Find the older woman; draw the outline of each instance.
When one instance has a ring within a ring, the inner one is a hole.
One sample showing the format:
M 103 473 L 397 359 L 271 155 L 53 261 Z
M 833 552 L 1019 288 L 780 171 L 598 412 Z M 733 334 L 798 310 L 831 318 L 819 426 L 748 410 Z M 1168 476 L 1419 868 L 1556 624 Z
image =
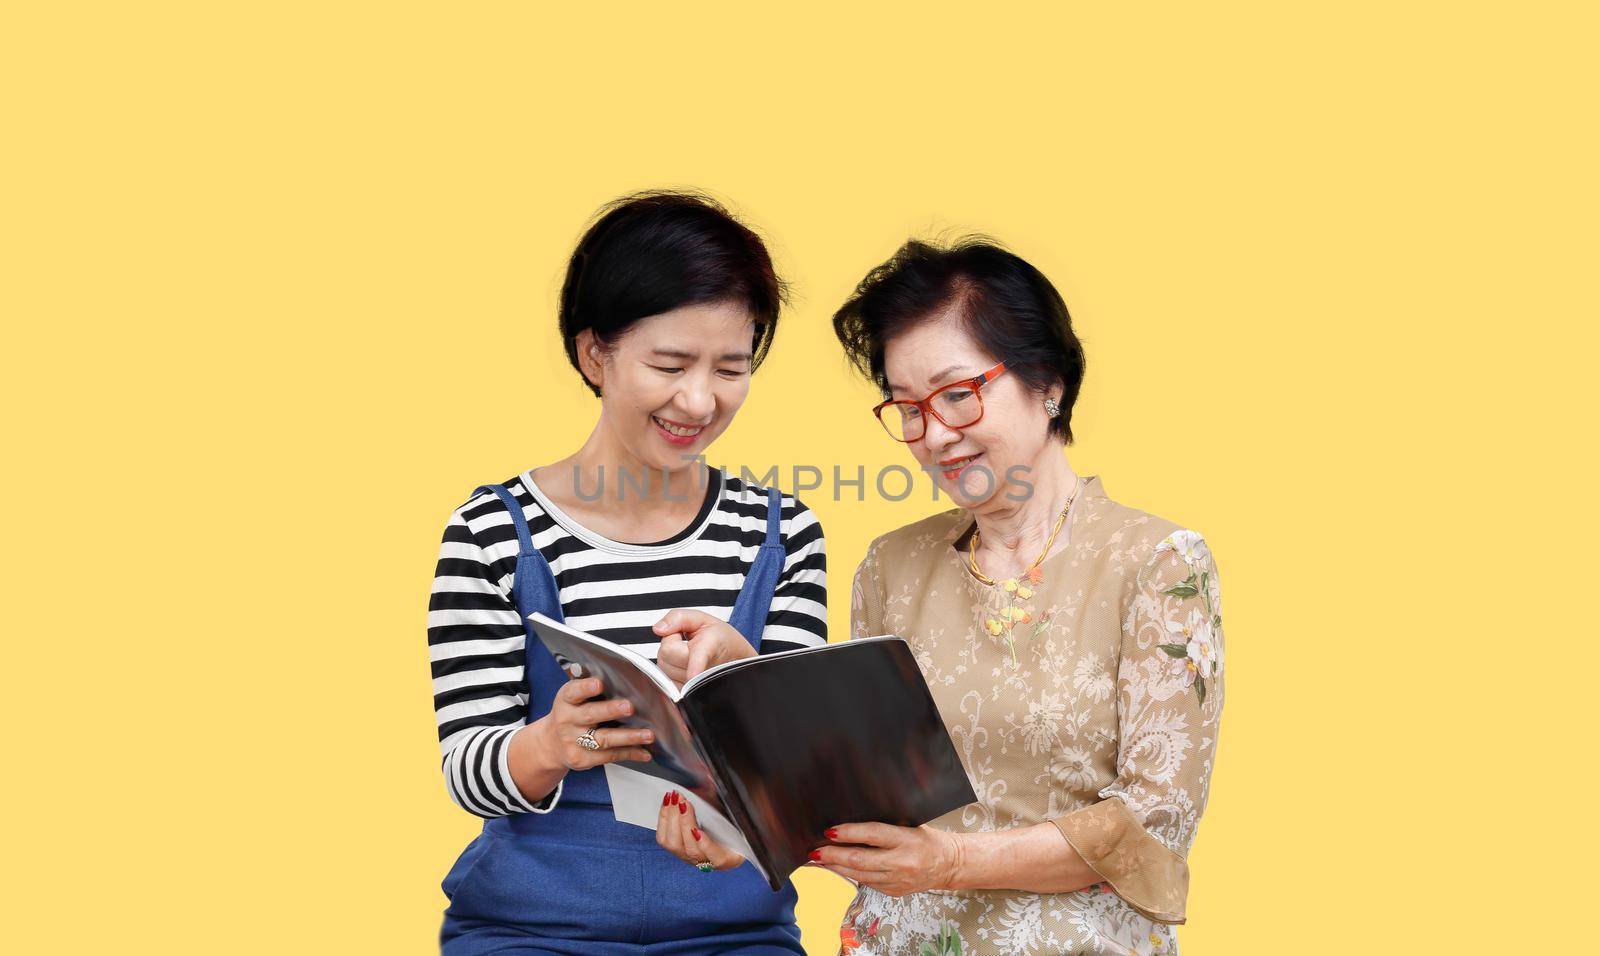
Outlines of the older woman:
M 875 539 L 854 579 L 852 635 L 897 634 L 909 641 L 971 778 L 978 800 L 919 828 L 843 820 L 812 858 L 860 887 L 841 931 L 845 953 L 1174 953 L 1174 924 L 1185 922 L 1186 856 L 1206 801 L 1223 697 L 1220 600 L 1213 558 L 1199 533 L 1112 500 L 1099 478 L 1076 475 L 1064 454 L 1085 362 L 1062 297 L 1037 269 L 991 242 L 975 238 L 946 249 L 912 241 L 866 277 L 835 317 L 835 330 L 851 359 L 889 399 L 873 410 L 892 439 L 902 443 L 959 506 Z

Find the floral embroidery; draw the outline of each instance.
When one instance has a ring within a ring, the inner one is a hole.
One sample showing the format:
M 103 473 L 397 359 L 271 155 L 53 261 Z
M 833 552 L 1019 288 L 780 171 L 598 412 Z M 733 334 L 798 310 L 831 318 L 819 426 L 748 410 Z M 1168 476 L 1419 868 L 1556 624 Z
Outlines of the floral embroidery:
M 1036 622 L 1033 607 L 1009 603 L 998 611 L 997 616 L 985 620 L 985 628 L 990 636 L 1003 638 L 1010 652 L 1012 665 L 1016 667 L 1019 663 L 1015 647 L 1015 630 L 1020 625 L 1032 625 L 1031 632 L 1025 632 L 1028 637 L 1036 637 L 1046 629 L 1049 622 L 1048 618 Z M 1007 597 L 1016 601 L 1029 601 L 1043 581 L 1043 575 L 1038 567 L 1029 569 L 1021 578 L 1008 578 L 1000 584 Z
M 919 956 L 960 956 L 964 951 L 962 942 L 954 924 L 946 923 L 942 927 L 934 942 L 922 941 L 919 951 Z
M 859 893 L 846 910 L 840 929 L 841 944 L 839 952 L 840 956 L 844 956 L 863 946 L 862 941 L 855 925 L 861 915 L 863 900 Z
M 1028 702 L 1028 712 L 1021 726 L 1025 748 L 1029 754 L 1044 754 L 1052 750 L 1057 743 L 1058 733 L 1066 717 L 1066 706 L 1056 695 L 1044 694 L 1037 700 Z
M 1160 593 L 1182 599 L 1202 597 L 1205 611 L 1195 607 L 1181 620 L 1168 620 L 1165 626 L 1174 641 L 1157 645 L 1170 658 L 1173 675 L 1186 686 L 1193 686 L 1200 702 L 1204 703 L 1207 692 L 1206 681 L 1214 678 L 1221 668 L 1220 647 L 1215 635 L 1223 629 L 1220 610 L 1214 601 L 1214 582 L 1208 567 L 1196 572 L 1195 567 L 1209 558 L 1209 549 L 1195 532 L 1181 531 L 1170 535 L 1158 550 L 1173 550 L 1191 566 L 1187 578 Z
M 1070 789 L 1082 791 L 1092 789 L 1095 780 L 1092 754 L 1080 747 L 1068 747 L 1052 757 L 1047 769 L 1048 773 Z
M 1076 689 L 1084 693 L 1095 703 L 1103 703 L 1111 697 L 1114 688 L 1112 678 L 1100 656 L 1092 652 L 1088 652 L 1074 665 L 1073 685 Z
M 855 924 L 859 923 L 863 915 L 864 895 L 858 895 L 846 912 L 840 931 L 841 941 L 840 954 L 848 954 L 864 946 L 863 935 L 867 941 L 874 939 L 878 934 L 881 916 L 874 916 L 863 931 L 858 929 Z

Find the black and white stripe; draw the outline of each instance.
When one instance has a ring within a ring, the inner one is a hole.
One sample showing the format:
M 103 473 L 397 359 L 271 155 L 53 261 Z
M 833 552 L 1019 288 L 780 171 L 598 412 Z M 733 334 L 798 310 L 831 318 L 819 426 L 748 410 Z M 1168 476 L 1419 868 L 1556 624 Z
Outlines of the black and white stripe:
M 498 497 L 482 492 L 453 512 L 445 528 L 430 601 L 428 631 L 436 716 L 447 789 L 457 804 L 482 818 L 548 810 L 560 790 L 537 804 L 527 801 L 512 784 L 507 765 L 509 736 L 525 723 L 524 632 L 509 594 L 519 545 L 510 517 Z M 651 628 L 669 609 L 696 608 L 726 620 L 766 533 L 766 491 L 712 469 L 706 497 L 694 522 L 681 534 L 658 544 L 636 545 L 609 541 L 578 525 L 541 494 L 526 471 L 504 483 L 522 506 L 536 545 L 552 568 L 568 624 L 654 657 L 659 643 Z M 822 529 L 812 513 L 793 496 L 784 495 L 781 513 L 786 559 L 763 632 L 763 654 L 826 643 L 826 564 Z

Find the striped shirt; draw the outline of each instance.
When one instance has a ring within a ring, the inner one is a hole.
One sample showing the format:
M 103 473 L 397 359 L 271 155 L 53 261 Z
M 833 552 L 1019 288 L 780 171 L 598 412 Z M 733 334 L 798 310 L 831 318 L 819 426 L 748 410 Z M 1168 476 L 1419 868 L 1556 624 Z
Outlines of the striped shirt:
M 537 803 L 525 799 L 512 782 L 507 763 L 509 738 L 525 721 L 528 698 L 524 681 L 525 632 L 510 594 L 519 542 L 509 514 L 499 498 L 486 492 L 475 495 L 452 514 L 444 530 L 429 606 L 428 632 L 435 710 L 447 790 L 456 804 L 483 818 L 550 810 L 559 799 L 560 788 Z M 688 607 L 727 620 L 766 534 L 766 490 L 710 468 L 705 498 L 695 519 L 677 536 L 651 544 L 629 544 L 605 538 L 575 522 L 545 496 L 527 471 L 503 483 L 521 505 L 536 546 L 552 569 L 566 623 L 654 658 L 660 642 L 651 627 L 669 610 Z M 768 613 L 760 652 L 770 653 L 826 643 L 826 564 L 822 528 L 812 513 L 793 496 L 782 497 L 781 530 L 787 556 Z

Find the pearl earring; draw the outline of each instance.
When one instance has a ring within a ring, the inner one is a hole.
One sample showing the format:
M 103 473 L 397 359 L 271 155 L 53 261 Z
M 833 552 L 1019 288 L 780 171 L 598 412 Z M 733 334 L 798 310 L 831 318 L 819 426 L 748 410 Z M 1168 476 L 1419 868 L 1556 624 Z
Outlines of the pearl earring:
M 1059 403 L 1055 398 L 1047 398 L 1044 403 L 1045 410 L 1051 418 L 1057 417 L 1061 411 Z

